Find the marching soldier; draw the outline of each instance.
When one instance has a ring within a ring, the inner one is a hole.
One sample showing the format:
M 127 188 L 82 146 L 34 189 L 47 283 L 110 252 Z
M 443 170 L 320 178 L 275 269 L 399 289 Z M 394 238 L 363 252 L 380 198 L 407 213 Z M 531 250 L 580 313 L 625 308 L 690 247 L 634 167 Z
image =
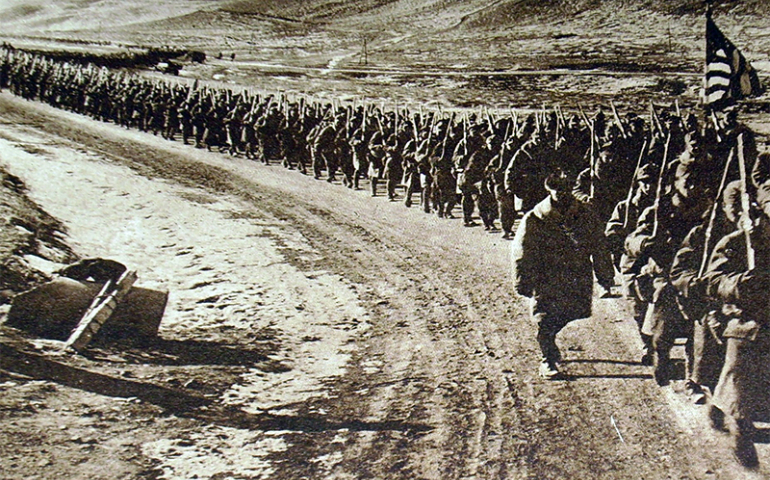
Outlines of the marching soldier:
M 403 148 L 399 144 L 398 137 L 394 134 L 389 137 L 385 146 L 385 157 L 384 174 L 387 184 L 387 196 L 390 201 L 396 201 L 396 188 L 403 177 L 403 159 L 402 154 Z
M 667 385 L 670 379 L 670 351 L 677 337 L 691 338 L 691 326 L 683 317 L 676 302 L 676 291 L 672 285 L 669 274 L 674 257 L 689 231 L 703 221 L 703 216 L 711 201 L 704 195 L 707 188 L 702 177 L 698 177 L 698 162 L 694 161 L 688 163 L 664 162 L 664 168 L 671 163 L 676 166 L 672 192 L 663 196 L 658 188 L 654 204 L 642 213 L 637 228 L 626 240 L 626 251 L 633 260 L 633 266 L 628 273 L 637 275 L 637 283 L 651 285 L 651 291 L 641 293 L 649 302 L 642 333 L 651 336 L 651 345 L 653 352 L 654 376 L 659 385 Z M 691 358 L 692 346 L 688 341 L 686 348 L 688 358 Z
M 558 364 L 561 360 L 561 354 L 556 342 L 557 334 L 572 320 L 590 317 L 593 292 L 594 274 L 606 292 L 610 291 L 613 281 L 614 273 L 608 248 L 600 225 L 593 212 L 572 196 L 572 182 L 561 172 L 548 175 L 544 186 L 549 195 L 525 215 L 517 230 L 512 247 L 514 290 L 520 295 L 531 298 L 532 308 L 532 318 L 537 327 L 537 339 L 542 355 L 539 371 L 541 378 L 552 380 L 560 378 Z
M 687 320 L 693 324 L 692 342 L 693 346 L 692 364 L 688 367 L 685 389 L 695 403 L 702 403 L 705 399 L 704 386 L 713 392 L 717 382 L 724 358 L 723 342 L 720 338 L 724 321 L 719 305 L 707 295 L 707 283 L 703 277 L 706 264 L 714 244 L 722 238 L 736 230 L 741 213 L 740 192 L 740 181 L 734 181 L 726 185 L 722 194 L 721 215 L 715 210 L 709 220 L 693 228 L 687 236 L 674 259 L 671 270 L 671 281 L 678 293 L 677 301 L 681 311 Z
M 726 236 L 716 245 L 706 272 L 707 289 L 710 296 L 723 302 L 721 310 L 727 321 L 722 336 L 726 344 L 724 364 L 709 409 L 709 417 L 713 428 L 730 431 L 733 442 L 734 455 L 742 466 L 753 469 L 758 467 L 759 463 L 754 443 L 754 421 L 765 403 L 770 380 L 770 311 L 767 293 L 770 289 L 770 193 L 765 185 L 758 193 L 757 200 L 762 209 L 752 222 L 739 222 L 740 229 Z
M 645 315 L 648 307 L 649 295 L 645 296 L 642 292 L 649 289 L 650 285 L 644 286 L 644 276 L 640 277 L 638 271 L 634 271 L 634 260 L 625 252 L 625 240 L 635 230 L 640 214 L 653 204 L 654 197 L 652 188 L 653 180 L 650 163 L 642 166 L 637 174 L 636 183 L 631 198 L 618 203 L 605 229 L 605 234 L 615 265 L 621 273 L 624 296 L 632 302 L 633 316 L 641 336 L 643 347 L 641 361 L 642 365 L 652 365 L 651 337 L 642 333 Z

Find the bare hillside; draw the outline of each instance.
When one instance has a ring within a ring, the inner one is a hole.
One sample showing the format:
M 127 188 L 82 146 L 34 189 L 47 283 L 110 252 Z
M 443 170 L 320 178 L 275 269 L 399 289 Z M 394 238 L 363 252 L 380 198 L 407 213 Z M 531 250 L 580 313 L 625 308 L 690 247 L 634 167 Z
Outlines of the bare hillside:
M 383 66 L 478 69 L 612 67 L 622 71 L 699 71 L 702 60 L 703 1 L 679 0 L 670 2 L 615 0 L 361 0 L 355 1 L 323 0 L 238 0 L 225 2 L 165 0 L 155 2 L 63 0 L 7 0 L 0 8 L 0 26 L 5 35 L 20 35 L 84 42 L 150 45 L 170 44 L 211 50 L 228 50 L 256 60 L 279 60 L 290 65 L 325 65 L 334 59 L 334 67 L 352 66 L 362 62 L 363 44 L 367 40 L 366 63 Z M 739 45 L 750 60 L 764 61 L 770 48 L 770 36 L 765 25 L 770 1 L 719 1 L 715 13 L 727 34 Z

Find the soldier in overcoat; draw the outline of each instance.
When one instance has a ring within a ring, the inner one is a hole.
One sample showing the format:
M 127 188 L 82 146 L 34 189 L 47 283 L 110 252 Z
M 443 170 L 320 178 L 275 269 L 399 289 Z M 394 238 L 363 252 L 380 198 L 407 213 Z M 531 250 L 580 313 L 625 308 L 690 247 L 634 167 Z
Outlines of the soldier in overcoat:
M 770 192 L 765 184 L 757 193 L 757 202 L 761 207 L 761 211 L 753 222 L 738 222 L 741 228 L 723 238 L 715 247 L 705 275 L 708 295 L 722 302 L 721 311 L 727 321 L 722 334 L 725 345 L 725 359 L 709 409 L 709 417 L 714 428 L 728 430 L 733 440 L 734 455 L 742 466 L 755 469 L 759 464 L 754 443 L 754 422 L 760 414 L 766 417 L 768 408 L 767 392 L 770 387 L 770 309 L 768 293 L 770 289 Z
M 563 172 L 548 175 L 544 185 L 549 195 L 525 215 L 517 230 L 512 247 L 512 262 L 514 287 L 517 294 L 531 298 L 532 318 L 537 327 L 537 339 L 542 355 L 539 373 L 545 379 L 559 379 L 557 364 L 562 358 L 555 341 L 557 335 L 570 321 L 590 317 L 592 304 L 594 273 L 605 292 L 609 292 L 613 283 L 614 271 L 609 250 L 601 225 L 589 207 L 575 199 L 572 194 L 572 184 Z

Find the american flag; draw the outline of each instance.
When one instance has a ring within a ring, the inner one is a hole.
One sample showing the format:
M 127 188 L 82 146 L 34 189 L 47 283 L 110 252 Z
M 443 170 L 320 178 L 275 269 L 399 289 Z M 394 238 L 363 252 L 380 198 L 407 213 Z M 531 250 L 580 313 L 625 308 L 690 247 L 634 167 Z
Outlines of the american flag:
M 714 110 L 720 110 L 743 98 L 759 96 L 764 92 L 756 72 L 751 65 L 737 48 L 720 30 L 712 19 L 710 14 L 707 14 L 706 31 L 706 59 L 703 96 L 705 106 Z

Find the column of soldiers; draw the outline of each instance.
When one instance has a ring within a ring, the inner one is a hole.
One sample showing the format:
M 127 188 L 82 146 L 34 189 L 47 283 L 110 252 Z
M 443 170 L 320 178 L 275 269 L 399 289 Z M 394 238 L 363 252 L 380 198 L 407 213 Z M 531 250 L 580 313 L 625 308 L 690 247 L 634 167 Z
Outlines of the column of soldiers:
M 695 403 L 708 403 L 708 415 L 713 428 L 732 433 L 735 458 L 746 468 L 757 468 L 758 461 L 752 438 L 754 421 L 766 414 L 770 352 L 767 304 L 770 278 L 770 154 L 758 152 L 753 132 L 737 121 L 737 110 L 731 109 L 719 120 L 714 112 L 707 116 L 708 124 L 700 127 L 694 115 L 681 120 L 674 116 L 662 117 L 646 148 L 646 162 L 637 166 L 633 187 L 626 198 L 617 204 L 605 230 L 629 295 L 644 346 L 641 361 L 652 366 L 657 384 L 667 385 L 673 377 L 671 350 L 678 338 L 685 339 L 685 389 Z
M 277 163 L 331 183 L 339 177 L 347 188 L 361 189 L 361 179 L 368 179 L 372 197 L 383 193 L 396 202 L 398 188 L 404 188 L 403 201 L 408 208 L 416 200 L 424 212 L 450 219 L 459 204 L 465 226 L 473 227 L 475 211 L 488 231 L 496 231 L 498 219 L 505 239 L 513 238 L 514 221 L 549 195 L 544 181 L 556 171 L 571 182 L 574 197 L 592 210 L 606 228 L 605 235 L 642 339 L 641 363 L 652 366 L 655 380 L 663 387 L 674 377 L 670 353 L 677 339 L 685 338 L 686 362 L 685 387 L 696 403 L 710 398 L 709 415 L 714 427 L 732 432 L 737 459 L 747 468 L 758 465 L 751 436 L 753 422 L 764 404 L 758 394 L 766 390 L 770 340 L 767 302 L 770 285 L 770 154 L 758 154 L 753 132 L 739 123 L 734 110 L 719 118 L 714 112 L 700 122 L 695 115 L 666 110 L 658 114 L 651 105 L 649 122 L 631 112 L 621 119 L 613 105 L 611 118 L 601 109 L 595 115 L 533 112 L 520 121 L 516 113 L 497 119 L 488 113 L 445 116 L 442 112 L 387 111 L 372 105 L 345 106 L 302 98 L 290 101 L 286 95 L 261 95 L 153 80 L 134 75 L 63 62 L 8 49 L 0 49 L 0 88 L 8 88 L 15 94 L 142 131 L 269 164 Z
M 520 126 L 514 118 L 493 119 L 489 113 L 447 117 L 437 112 L 413 113 L 404 108 L 391 112 L 373 105 L 347 106 L 301 99 L 293 102 L 284 95 L 260 95 L 145 78 L 137 75 L 52 59 L 4 47 L 0 52 L 0 86 L 26 99 L 35 99 L 65 109 L 203 148 L 255 159 L 266 165 L 277 163 L 334 183 L 339 177 L 346 187 L 360 189 L 362 179 L 369 179 L 372 196 L 385 195 L 393 202 L 401 195 L 407 208 L 417 201 L 423 211 L 452 219 L 457 206 L 461 207 L 464 226 L 475 226 L 474 215 L 477 211 L 487 230 L 497 231 L 496 222 L 499 218 L 505 238 L 512 238 L 514 221 L 519 213 L 534 204 L 543 192 L 542 182 L 550 168 L 563 164 L 567 170 L 583 169 L 587 161 L 582 151 L 588 143 L 588 129 L 575 118 L 568 120 L 559 114 L 531 113 Z M 523 205 L 516 208 L 517 196 Z

